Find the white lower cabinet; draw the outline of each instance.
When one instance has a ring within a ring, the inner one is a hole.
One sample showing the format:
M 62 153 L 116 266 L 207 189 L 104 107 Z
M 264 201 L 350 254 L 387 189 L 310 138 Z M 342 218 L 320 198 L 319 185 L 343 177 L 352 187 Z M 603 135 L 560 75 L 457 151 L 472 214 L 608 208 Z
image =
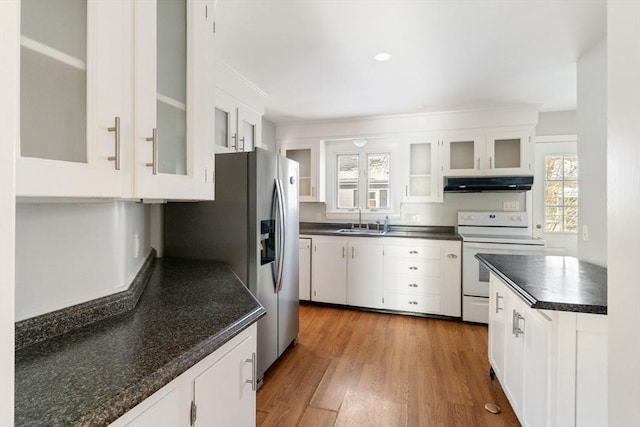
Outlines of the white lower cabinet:
M 490 297 L 488 357 L 493 372 L 500 383 L 513 409 L 523 426 L 565 426 L 606 425 L 607 404 L 606 381 L 606 344 L 607 316 L 601 315 L 533 309 L 526 302 L 498 277 L 491 273 L 490 282 Z
M 383 272 L 384 277 L 383 296 L 383 307 L 388 309 L 459 317 L 461 313 L 461 246 L 459 241 L 447 241 L 408 239 L 385 238 Z
M 311 244 L 312 240 L 308 238 L 299 238 L 299 300 L 309 301 L 311 298 Z
M 312 286 L 311 301 L 338 304 L 346 304 L 347 300 L 347 261 L 346 257 L 347 247 L 347 240 L 340 237 L 313 237 L 312 267 Z
M 255 426 L 256 402 L 256 377 L 255 373 L 256 337 L 256 324 L 254 324 L 162 388 L 110 425 L 112 427 L 144 427 L 169 426 L 182 427 L 197 426 L 206 427 L 215 425 L 228 426 Z
M 382 270 L 383 246 L 379 239 L 371 238 L 351 238 L 322 236 L 313 238 L 312 267 L 312 301 L 372 308 L 380 308 L 382 304 Z
M 460 256 L 461 246 L 459 241 L 445 241 L 380 237 L 363 237 L 313 236 L 312 267 L 312 301 L 370 308 L 374 308 L 460 317 L 461 271 Z

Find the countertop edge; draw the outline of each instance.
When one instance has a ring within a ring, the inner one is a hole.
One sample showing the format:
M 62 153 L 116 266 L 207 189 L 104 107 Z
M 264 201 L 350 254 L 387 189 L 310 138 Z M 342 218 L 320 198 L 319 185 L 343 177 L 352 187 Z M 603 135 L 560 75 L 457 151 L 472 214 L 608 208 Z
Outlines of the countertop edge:
M 503 273 L 489 261 L 482 258 L 482 255 L 476 255 L 475 257 L 494 273 L 525 301 L 531 308 L 543 310 L 570 312 L 588 314 L 607 315 L 607 307 L 598 305 L 586 304 L 581 304 L 561 302 L 539 301 L 507 276 Z
M 211 337 L 188 350 L 136 384 L 129 387 L 124 390 L 76 421 L 80 425 L 99 423 L 108 424 L 116 420 L 202 360 L 217 350 L 266 314 L 266 310 L 261 305 L 254 310 Z

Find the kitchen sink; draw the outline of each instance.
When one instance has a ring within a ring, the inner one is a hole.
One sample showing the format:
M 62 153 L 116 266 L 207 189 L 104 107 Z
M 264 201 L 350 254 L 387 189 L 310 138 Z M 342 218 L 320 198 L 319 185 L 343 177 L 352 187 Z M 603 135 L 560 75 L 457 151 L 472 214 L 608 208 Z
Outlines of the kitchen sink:
M 341 229 L 337 230 L 337 233 L 343 234 L 356 235 L 383 235 L 387 233 L 387 231 L 370 229 L 362 228 L 363 229 L 358 228 L 354 228 L 352 229 Z

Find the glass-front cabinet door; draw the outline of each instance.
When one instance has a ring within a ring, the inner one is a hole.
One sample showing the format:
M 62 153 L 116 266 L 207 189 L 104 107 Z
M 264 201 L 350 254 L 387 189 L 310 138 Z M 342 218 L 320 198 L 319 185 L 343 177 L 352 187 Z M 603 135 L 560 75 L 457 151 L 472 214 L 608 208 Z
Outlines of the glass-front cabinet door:
M 314 141 L 302 141 L 282 144 L 280 151 L 282 155 L 299 163 L 299 202 L 325 202 L 325 188 L 324 184 L 325 176 L 325 142 L 316 140 Z
M 135 128 L 135 142 L 136 197 L 155 199 L 209 199 L 213 197 L 213 156 L 215 136 L 214 120 L 215 116 L 213 68 L 213 3 L 208 1 L 172 0 L 135 2 L 136 11 L 135 104 L 136 121 Z
M 442 184 L 440 162 L 440 142 L 435 138 L 424 137 L 412 139 L 406 142 L 405 151 L 405 177 L 404 202 L 431 202 L 442 201 Z
M 525 131 L 508 132 L 492 133 L 487 136 L 487 175 L 533 174 L 531 162 L 532 151 L 531 135 Z
M 443 142 L 443 167 L 445 176 L 462 176 L 483 174 L 485 169 L 484 138 L 481 134 L 465 134 L 445 135 Z
M 51 0 L 21 0 L 20 140 L 17 164 L 17 195 L 51 197 L 132 197 L 131 153 L 126 148 L 131 146 L 132 128 L 133 29 L 131 23 L 133 11 L 132 3 L 123 1 Z
M 247 152 L 252 151 L 261 144 L 261 115 L 258 113 L 246 107 L 238 107 L 238 151 L 242 151 Z

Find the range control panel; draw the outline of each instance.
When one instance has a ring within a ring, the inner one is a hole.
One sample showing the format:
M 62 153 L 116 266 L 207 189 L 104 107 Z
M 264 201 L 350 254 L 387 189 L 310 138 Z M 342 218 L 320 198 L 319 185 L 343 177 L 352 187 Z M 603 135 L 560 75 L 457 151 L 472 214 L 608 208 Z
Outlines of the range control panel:
M 490 227 L 493 226 L 500 227 L 528 227 L 528 217 L 527 212 L 488 212 L 458 212 L 458 226 Z

